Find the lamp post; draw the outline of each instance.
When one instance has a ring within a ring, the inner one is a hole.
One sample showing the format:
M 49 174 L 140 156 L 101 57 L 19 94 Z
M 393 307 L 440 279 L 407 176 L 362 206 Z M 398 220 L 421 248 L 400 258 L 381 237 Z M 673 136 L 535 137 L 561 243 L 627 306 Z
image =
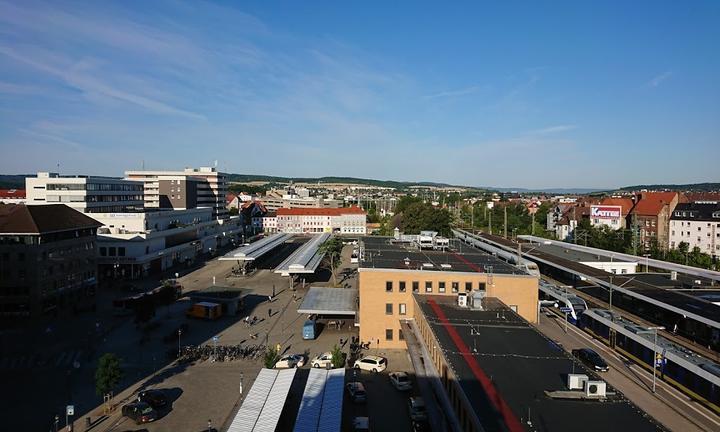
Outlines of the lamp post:
M 653 368 L 652 366 L 653 373 L 652 392 L 655 393 L 656 391 L 656 378 L 657 356 L 657 334 L 658 330 L 665 330 L 665 327 L 659 326 L 655 327 L 650 327 L 647 329 L 653 330 L 654 334 L 653 357 Z
M 243 383 L 244 375 L 241 371 L 240 376 L 240 384 L 239 389 L 241 397 L 243 394 Z
M 178 359 L 180 358 L 181 354 L 181 342 L 180 338 L 182 333 L 182 330 L 179 328 L 177 332 L 178 334 L 178 356 L 177 354 Z
M 648 254 L 644 254 L 644 256 L 646 259 L 646 267 L 645 272 L 648 273 L 649 271 L 649 257 L 652 255 Z

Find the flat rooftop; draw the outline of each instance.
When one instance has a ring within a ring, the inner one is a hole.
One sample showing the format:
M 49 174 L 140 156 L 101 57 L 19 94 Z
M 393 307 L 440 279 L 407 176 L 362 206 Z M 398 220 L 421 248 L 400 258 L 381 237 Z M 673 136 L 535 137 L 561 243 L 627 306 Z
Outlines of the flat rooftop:
M 434 250 L 420 250 L 414 243 L 397 241 L 392 237 L 367 236 L 360 239 L 364 248 L 364 258 L 360 263 L 360 268 L 404 269 L 435 271 L 469 272 L 501 274 L 528 275 L 524 271 L 494 256 L 454 240 L 450 241 L 450 246 L 446 251 Z
M 523 250 L 536 249 L 557 257 L 561 257 L 568 260 L 576 262 L 609 263 L 612 260 L 608 257 L 563 247 L 561 243 L 554 240 L 552 244 L 534 244 L 530 246 L 526 245 L 523 245 Z M 612 262 L 630 262 L 629 260 L 623 259 L 613 258 Z
M 486 310 L 480 311 L 456 306 L 454 299 L 440 296 L 414 295 L 418 302 L 448 362 L 486 431 L 507 431 L 509 422 L 519 422 L 521 427 L 527 430 L 528 415 L 533 430 L 544 431 L 574 432 L 578 430 L 605 432 L 620 427 L 624 430 L 641 431 L 664 430 L 660 426 L 621 395 L 610 396 L 604 401 L 550 399 L 544 392 L 566 390 L 566 375 L 573 372 L 584 373 L 593 379 L 594 374 L 496 299 L 486 299 Z M 608 391 L 615 391 L 608 385 Z

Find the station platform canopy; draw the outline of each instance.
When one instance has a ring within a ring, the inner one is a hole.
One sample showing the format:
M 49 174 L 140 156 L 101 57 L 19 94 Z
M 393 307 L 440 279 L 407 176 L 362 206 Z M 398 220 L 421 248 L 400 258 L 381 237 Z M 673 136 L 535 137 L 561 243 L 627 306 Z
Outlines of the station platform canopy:
M 307 274 L 315 272 L 325 254 L 319 251 L 320 246 L 326 242 L 331 236 L 330 232 L 316 235 L 311 239 L 295 251 L 275 269 L 275 273 L 279 273 L 286 277 L 292 274 Z
M 302 303 L 298 309 L 298 313 L 303 314 L 332 315 L 340 315 L 355 316 L 358 294 L 358 289 L 340 288 L 314 287 L 310 287 L 304 298 Z
M 293 432 L 339 432 L 341 427 L 345 368 L 327 370 L 314 368 L 310 371 L 294 427 Z
M 227 432 L 274 432 L 277 426 L 295 375 L 296 369 L 276 370 L 262 368 L 252 387 L 229 427 Z
M 263 255 L 279 246 L 291 238 L 291 234 L 276 233 L 248 245 L 237 248 L 220 257 L 219 260 L 224 261 L 254 261 Z

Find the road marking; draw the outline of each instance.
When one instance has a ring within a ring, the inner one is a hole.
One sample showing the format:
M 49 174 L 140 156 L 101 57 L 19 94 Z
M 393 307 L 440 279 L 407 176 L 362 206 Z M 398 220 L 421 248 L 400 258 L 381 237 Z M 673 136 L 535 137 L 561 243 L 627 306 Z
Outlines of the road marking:
M 62 364 L 64 360 L 66 355 L 67 355 L 67 351 L 63 351 L 60 356 L 56 359 L 55 366 L 58 367 Z

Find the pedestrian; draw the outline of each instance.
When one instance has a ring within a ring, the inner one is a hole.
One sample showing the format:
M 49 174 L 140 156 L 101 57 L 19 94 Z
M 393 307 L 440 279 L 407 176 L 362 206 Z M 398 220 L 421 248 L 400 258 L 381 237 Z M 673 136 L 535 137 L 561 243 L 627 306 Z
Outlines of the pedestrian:
M 270 307 L 268 310 L 268 317 L 271 317 L 272 315 L 272 311 Z
M 280 353 L 281 345 L 278 343 L 276 346 L 276 352 L 279 353 Z
M 296 302 L 297 298 L 296 293 L 293 292 L 292 296 L 293 300 L 293 302 Z
M 275 295 L 275 286 L 273 283 L 272 290 L 272 297 L 276 296 Z
M 273 296 L 268 296 L 268 302 L 272 302 L 272 300 Z

